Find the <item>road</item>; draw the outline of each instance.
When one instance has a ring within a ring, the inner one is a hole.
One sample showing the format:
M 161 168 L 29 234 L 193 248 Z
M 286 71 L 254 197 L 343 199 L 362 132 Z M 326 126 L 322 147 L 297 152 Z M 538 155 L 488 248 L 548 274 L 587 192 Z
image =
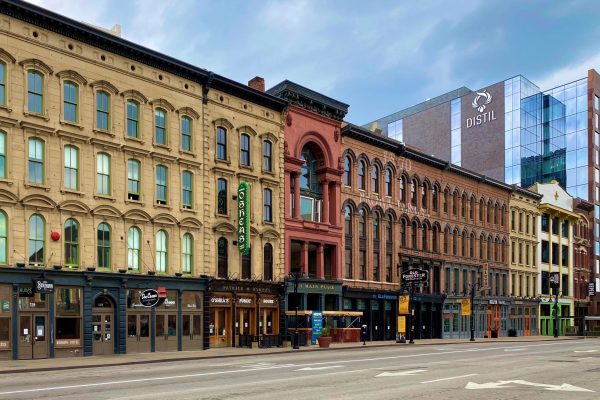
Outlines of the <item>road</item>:
M 166 362 L 140 365 L 118 366 L 0 375 L 0 399 L 70 399 L 74 400 L 113 399 L 125 400 L 258 399 L 413 399 L 545 399 L 600 399 L 600 339 L 522 343 L 470 343 L 447 345 L 380 347 L 264 355 L 195 361 Z

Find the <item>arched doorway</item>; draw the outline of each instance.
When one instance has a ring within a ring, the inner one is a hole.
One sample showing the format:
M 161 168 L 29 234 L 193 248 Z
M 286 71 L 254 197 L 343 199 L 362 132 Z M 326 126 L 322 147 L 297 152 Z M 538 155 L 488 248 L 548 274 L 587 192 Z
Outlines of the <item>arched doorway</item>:
M 114 304 L 111 298 L 104 295 L 99 295 L 94 302 L 92 312 L 92 326 L 93 348 L 93 355 L 109 355 L 114 354 Z

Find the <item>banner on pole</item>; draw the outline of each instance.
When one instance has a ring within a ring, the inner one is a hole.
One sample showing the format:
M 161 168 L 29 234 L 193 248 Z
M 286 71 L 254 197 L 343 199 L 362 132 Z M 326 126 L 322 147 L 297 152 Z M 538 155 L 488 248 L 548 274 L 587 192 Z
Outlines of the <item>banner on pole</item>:
M 399 302 L 398 313 L 401 314 L 409 314 L 409 302 L 410 296 L 408 295 L 403 295 L 399 297 Z
M 470 299 L 462 299 L 461 302 L 461 316 L 470 316 L 471 314 L 471 303 Z

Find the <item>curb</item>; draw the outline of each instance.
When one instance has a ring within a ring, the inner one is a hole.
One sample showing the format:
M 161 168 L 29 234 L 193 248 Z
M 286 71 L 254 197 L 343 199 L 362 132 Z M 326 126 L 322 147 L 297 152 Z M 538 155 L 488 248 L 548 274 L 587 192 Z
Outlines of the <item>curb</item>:
M 0 370 L 0 375 L 55 371 L 63 370 L 96 368 L 148 364 L 165 363 L 183 361 L 191 361 L 213 359 L 221 359 L 241 357 L 281 355 L 279 354 L 305 353 L 319 351 L 332 351 L 351 350 L 375 348 L 394 347 L 411 346 L 407 344 L 391 343 L 361 345 L 360 343 L 357 345 L 344 347 L 312 348 L 300 350 L 289 350 L 273 352 L 245 354 L 212 355 L 200 356 L 184 357 L 134 361 L 116 362 L 97 364 L 81 364 L 77 365 L 21 369 L 17 370 Z M 530 340 L 517 339 L 511 340 L 499 340 L 479 339 L 481 341 L 471 342 L 467 339 L 463 342 L 451 342 L 437 343 L 433 342 L 421 343 L 416 343 L 417 346 L 426 346 L 467 345 L 473 343 L 530 343 L 575 340 L 581 340 L 586 338 L 578 336 L 558 339 L 551 337 L 546 339 Z

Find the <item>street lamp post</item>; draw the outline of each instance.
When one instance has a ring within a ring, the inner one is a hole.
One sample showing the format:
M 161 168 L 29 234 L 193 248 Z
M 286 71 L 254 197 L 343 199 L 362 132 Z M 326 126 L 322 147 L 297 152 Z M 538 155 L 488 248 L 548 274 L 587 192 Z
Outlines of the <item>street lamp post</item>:
M 410 327 L 409 336 L 409 344 L 414 344 L 414 310 L 415 312 L 413 301 L 414 289 L 414 285 L 411 285 L 409 295 L 409 303 L 410 307 L 409 322 L 409 329 Z
M 470 305 L 471 309 L 470 316 L 470 341 L 475 341 L 475 329 L 474 318 L 475 320 L 474 311 L 474 302 L 475 294 L 478 288 L 479 286 L 480 288 L 480 283 L 473 283 L 469 285 L 471 286 L 470 299 L 471 303 Z
M 298 271 L 293 271 L 289 273 L 290 280 L 291 279 L 294 286 L 295 311 L 295 327 L 293 339 L 293 349 L 299 349 L 298 323 L 298 311 L 299 307 L 298 300 L 298 291 L 299 281 L 303 274 L 302 272 Z
M 554 333 L 554 337 L 557 338 L 559 337 L 559 312 L 558 314 L 559 309 L 558 300 L 559 292 L 559 288 L 555 288 L 555 322 Z

